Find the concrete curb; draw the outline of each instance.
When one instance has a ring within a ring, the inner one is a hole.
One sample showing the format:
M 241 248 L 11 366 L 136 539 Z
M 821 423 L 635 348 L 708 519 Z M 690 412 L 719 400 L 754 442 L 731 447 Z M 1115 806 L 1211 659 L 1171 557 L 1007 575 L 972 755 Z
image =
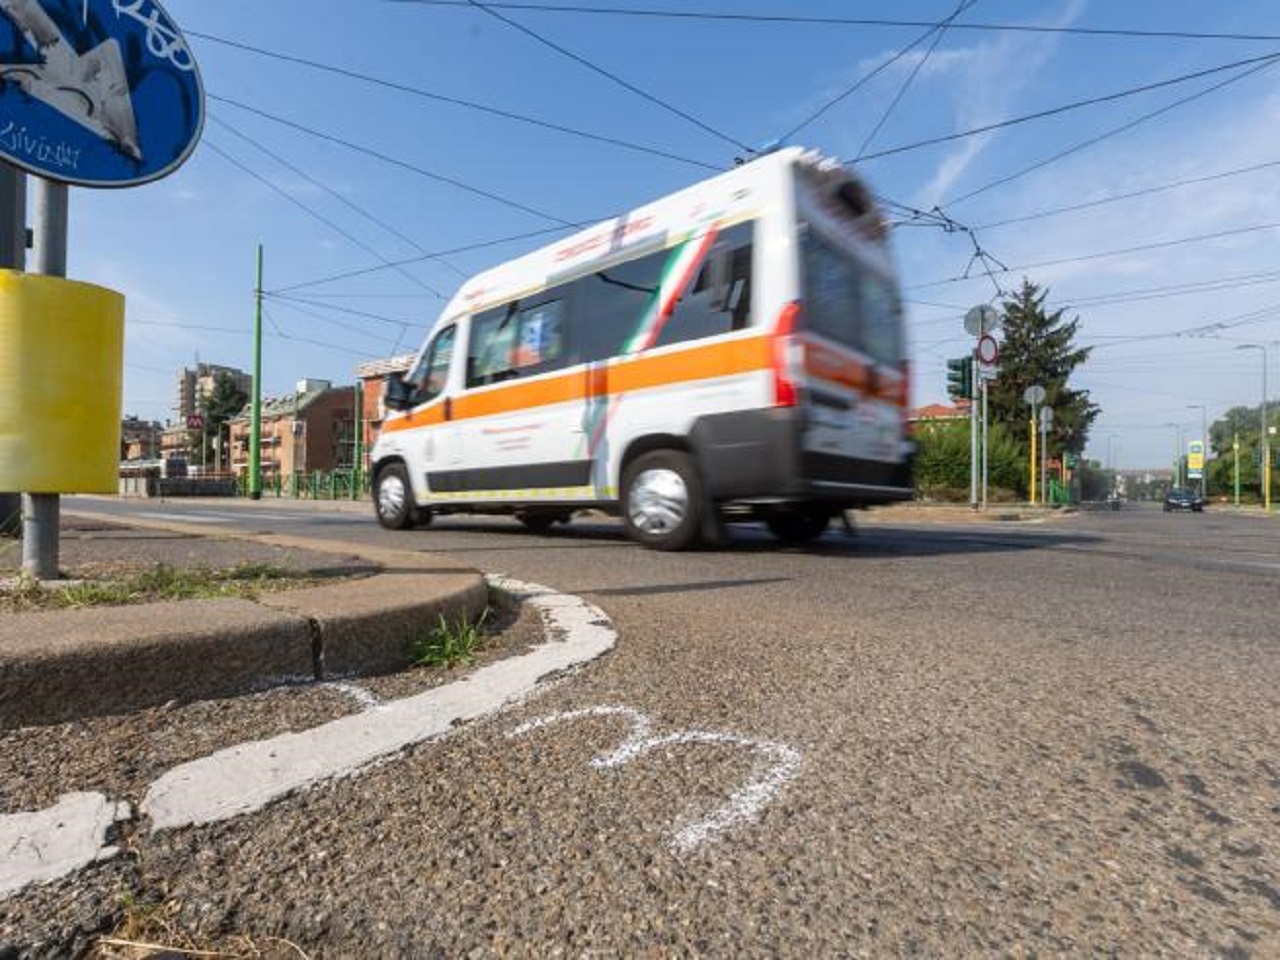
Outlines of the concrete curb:
M 0 730 L 144 708 L 168 702 L 233 696 L 289 680 L 318 680 L 391 671 L 409 664 L 411 645 L 442 616 L 450 620 L 477 617 L 488 602 L 488 588 L 482 573 L 443 556 L 272 534 L 236 534 L 220 531 L 220 537 L 317 552 L 354 554 L 379 565 L 381 571 L 369 577 L 260 597 L 257 601 L 222 599 L 28 613 L 0 619 Z M 208 527 L 77 511 L 75 515 L 134 527 L 160 529 L 209 538 Z

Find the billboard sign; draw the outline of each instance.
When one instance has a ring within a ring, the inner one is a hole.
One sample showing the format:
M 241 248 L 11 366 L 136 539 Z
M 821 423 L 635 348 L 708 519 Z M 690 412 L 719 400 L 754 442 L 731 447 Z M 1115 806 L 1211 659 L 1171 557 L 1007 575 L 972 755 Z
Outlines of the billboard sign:
M 1195 440 L 1189 442 L 1187 448 L 1187 474 L 1190 479 L 1202 479 L 1204 467 L 1204 445 L 1202 441 Z
M 197 66 L 183 36 L 156 0 L 0 0 L 0 158 L 36 175 L 67 184 L 96 187 L 125 187 L 149 182 L 175 171 L 193 151 L 204 122 L 204 93 Z

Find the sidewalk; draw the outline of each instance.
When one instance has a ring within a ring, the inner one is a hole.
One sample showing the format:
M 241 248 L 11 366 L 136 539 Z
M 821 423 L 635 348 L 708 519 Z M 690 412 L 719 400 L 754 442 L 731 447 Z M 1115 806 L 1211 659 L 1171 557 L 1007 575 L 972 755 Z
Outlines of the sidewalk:
M 319 585 L 260 595 L 257 600 L 213 599 L 7 614 L 0 617 L 0 730 L 133 710 L 165 703 L 237 695 L 282 682 L 328 679 L 393 671 L 410 663 L 410 646 L 443 614 L 450 621 L 478 616 L 488 602 L 488 589 L 481 573 L 443 556 L 268 534 L 215 535 L 206 527 L 132 518 L 128 522 L 75 510 L 64 514 L 59 564 L 67 575 L 100 579 L 165 564 L 178 569 L 226 569 L 245 563 L 265 563 L 306 572 L 321 579 Z M 21 564 L 19 542 L 0 539 L 0 580 L 15 575 Z

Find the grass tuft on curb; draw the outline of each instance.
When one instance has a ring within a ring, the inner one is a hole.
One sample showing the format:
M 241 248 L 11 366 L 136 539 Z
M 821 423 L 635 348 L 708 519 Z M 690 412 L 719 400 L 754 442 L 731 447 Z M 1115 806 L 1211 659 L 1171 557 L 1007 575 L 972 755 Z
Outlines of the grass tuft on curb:
M 9 589 L 0 591 L 0 611 L 17 612 L 111 606 L 176 600 L 229 598 L 256 599 L 261 593 L 310 584 L 316 579 L 308 573 L 266 563 L 244 563 L 219 571 L 204 567 L 178 568 L 162 564 L 135 574 L 112 579 L 88 580 L 60 585 L 47 585 L 23 573 Z
M 420 666 L 442 666 L 449 670 L 458 665 L 469 666 L 476 662 L 477 654 L 484 642 L 484 628 L 492 609 L 486 608 L 475 621 L 467 621 L 460 618 L 452 624 L 441 614 L 436 625 L 424 636 L 413 644 L 411 652 L 414 664 Z

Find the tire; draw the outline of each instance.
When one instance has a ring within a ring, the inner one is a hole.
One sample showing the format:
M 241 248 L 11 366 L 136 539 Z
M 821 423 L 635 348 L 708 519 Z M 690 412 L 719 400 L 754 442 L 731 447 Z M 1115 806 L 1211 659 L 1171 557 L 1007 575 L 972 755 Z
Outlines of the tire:
M 376 474 L 374 490 L 374 504 L 379 523 L 386 529 L 401 530 L 417 525 L 420 521 L 420 513 L 414 504 L 412 491 L 405 466 L 398 462 L 387 465 Z
M 781 541 L 795 544 L 811 542 L 821 536 L 829 526 L 832 514 L 825 508 L 809 505 L 804 505 L 793 509 L 776 512 L 766 518 L 766 524 L 773 535 Z
M 520 511 L 515 514 L 517 520 L 521 523 L 531 532 L 537 534 L 546 534 L 555 523 L 568 523 L 570 518 L 567 512 L 556 510 L 530 510 L 528 511 Z
M 691 458 L 683 452 L 674 450 L 658 450 L 640 455 L 628 465 L 623 474 L 621 506 L 624 526 L 629 537 L 648 548 L 665 551 L 677 551 L 691 546 L 698 538 L 703 508 L 703 500 L 701 483 Z

